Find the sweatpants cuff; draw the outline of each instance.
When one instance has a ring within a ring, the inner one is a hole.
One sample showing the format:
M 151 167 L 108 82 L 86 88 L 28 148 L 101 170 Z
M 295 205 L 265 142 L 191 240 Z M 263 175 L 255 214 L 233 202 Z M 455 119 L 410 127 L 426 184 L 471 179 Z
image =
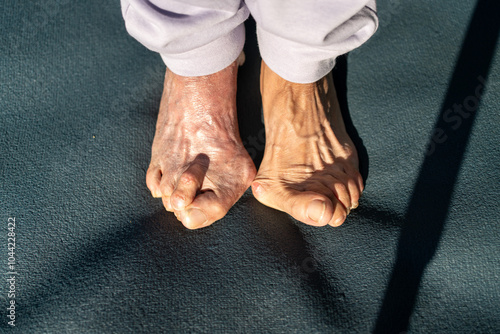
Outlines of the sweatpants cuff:
M 241 24 L 228 34 L 217 39 L 201 47 L 179 54 L 161 54 L 162 59 L 170 70 L 174 73 L 181 76 L 200 76 L 212 74 L 224 69 L 235 61 L 238 57 L 243 49 L 245 38 L 245 31 L 244 24 Z
M 316 82 L 330 72 L 335 65 L 335 59 L 339 56 L 348 52 L 358 47 L 371 37 L 378 27 L 378 19 L 375 12 L 372 9 L 365 7 L 361 12 L 353 17 L 341 27 L 337 33 L 336 39 L 329 45 L 309 45 L 284 38 L 269 32 L 258 26 L 257 31 L 260 52 L 263 60 L 273 71 L 286 80 L 297 83 L 309 83 Z

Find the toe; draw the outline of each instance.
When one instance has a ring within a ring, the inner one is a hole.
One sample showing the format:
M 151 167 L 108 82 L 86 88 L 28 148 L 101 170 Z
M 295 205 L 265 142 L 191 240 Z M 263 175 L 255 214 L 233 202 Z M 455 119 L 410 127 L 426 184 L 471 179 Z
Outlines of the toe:
M 162 197 L 162 201 L 164 206 L 167 211 L 171 212 L 175 211 L 174 210 L 171 205 L 170 198 L 169 196 L 164 196 L 166 197 Z
M 326 210 L 326 202 L 320 199 L 315 199 L 313 200 L 307 204 L 306 214 L 307 218 L 308 218 L 316 223 L 317 222 L 321 222 Z
M 161 180 L 159 186 L 159 190 L 161 194 L 162 197 L 169 197 L 171 196 L 174 189 L 172 177 L 170 175 L 162 174 Z
M 203 183 L 203 180 L 205 176 L 206 169 L 197 163 L 193 163 L 180 177 L 177 183 L 176 188 L 171 195 L 170 202 L 172 206 L 175 210 L 182 210 L 186 207 L 192 203 L 197 193 L 200 189 Z
M 213 191 L 209 190 L 197 195 L 193 202 L 185 209 L 181 219 L 183 224 L 190 229 L 194 229 L 204 227 L 209 225 L 225 216 L 232 204 L 219 198 Z
M 208 218 L 204 211 L 197 208 L 193 208 L 186 210 L 186 211 L 182 216 L 182 222 L 185 227 L 189 229 L 195 229 L 203 227 L 207 225 Z
M 162 194 L 160 188 L 160 184 L 162 176 L 162 174 L 160 168 L 150 166 L 146 174 L 146 184 L 149 190 L 150 190 L 153 197 L 158 198 L 162 196 Z
M 332 191 L 337 199 L 342 203 L 347 210 L 347 214 L 349 214 L 350 210 L 357 207 L 360 195 L 360 192 L 357 179 L 348 175 L 343 177 L 338 177 L 330 175 L 326 175 L 323 180 L 324 184 L 328 185 L 328 186 Z
M 350 204 L 350 208 L 353 209 L 357 208 L 360 196 L 360 191 L 358 182 L 354 179 L 350 178 L 347 181 L 347 186 L 350 196 L 351 201 Z
M 296 219 L 310 225 L 317 226 L 324 226 L 330 221 L 332 216 L 334 213 L 332 202 L 328 197 L 311 192 L 295 192 L 295 191 L 290 194 L 290 203 L 292 203 L 291 207 L 289 207 L 287 211 Z
M 172 185 L 171 184 L 171 178 L 165 175 L 162 175 L 162 177 L 159 188 L 163 204 L 166 210 L 172 212 L 173 210 L 172 206 L 171 205 L 170 200 L 173 189 Z
M 351 197 L 351 205 L 353 209 L 357 208 L 359 204 L 359 199 L 361 196 L 364 189 L 364 185 L 362 176 L 357 169 L 353 168 L 349 168 L 344 170 L 348 177 L 348 183 L 347 183 Z
M 347 216 L 347 212 L 346 209 L 343 204 L 336 200 L 334 200 L 334 207 L 335 205 L 334 213 L 328 223 L 328 225 L 335 227 L 337 227 L 343 224 Z
M 359 187 L 360 192 L 360 196 L 364 190 L 364 185 L 363 178 L 359 172 L 358 172 L 355 178 L 356 181 Z
M 266 185 L 257 181 L 252 184 L 252 191 L 257 200 L 266 205 L 289 214 L 296 219 L 304 223 L 315 226 L 323 226 L 329 223 L 334 213 L 334 208 L 330 199 L 324 195 L 309 191 L 302 192 L 294 189 L 283 189 L 277 190 L 271 189 Z
M 332 190 L 337 200 L 348 210 L 350 210 L 352 201 L 350 192 L 348 187 L 345 183 L 349 183 L 346 179 L 344 184 L 343 182 L 342 182 L 338 180 L 334 180 L 330 185 L 330 187 Z

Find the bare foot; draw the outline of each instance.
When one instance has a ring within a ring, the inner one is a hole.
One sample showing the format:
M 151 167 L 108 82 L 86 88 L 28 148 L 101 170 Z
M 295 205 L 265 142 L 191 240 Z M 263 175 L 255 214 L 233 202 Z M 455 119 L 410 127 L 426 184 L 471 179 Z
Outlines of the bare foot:
M 266 133 L 266 144 L 264 157 L 256 178 L 252 185 L 254 196 L 263 204 L 288 213 L 296 219 L 310 225 L 321 226 L 327 225 L 338 226 L 342 224 L 350 210 L 357 207 L 359 198 L 363 188 L 362 178 L 358 171 L 358 159 L 355 147 L 345 130 L 331 74 L 313 84 L 298 84 L 289 82 L 281 78 L 262 62 L 261 73 L 261 87 Z
M 243 145 L 239 136 L 236 112 L 236 97 L 237 61 L 228 67 L 212 75 L 196 77 L 184 77 L 176 75 L 167 69 L 153 144 L 151 161 L 146 178 L 147 185 L 154 197 L 161 197 L 166 210 L 173 211 L 177 218 L 190 230 L 206 226 L 222 218 L 248 188 L 256 174 L 255 166 Z

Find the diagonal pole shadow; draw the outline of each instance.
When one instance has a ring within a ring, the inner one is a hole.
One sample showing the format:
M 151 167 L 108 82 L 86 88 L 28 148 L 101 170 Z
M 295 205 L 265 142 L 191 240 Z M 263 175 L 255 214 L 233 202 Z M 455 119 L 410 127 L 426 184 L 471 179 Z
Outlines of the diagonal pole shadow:
M 478 0 L 473 14 L 443 103 L 428 145 L 425 159 L 421 167 L 405 217 L 405 221 L 399 239 L 396 259 L 374 329 L 374 333 L 403 333 L 409 328 L 409 321 L 414 308 L 420 283 L 426 267 L 435 254 L 448 213 L 451 199 L 462 161 L 484 89 L 497 42 L 500 25 L 498 14 L 500 10 L 500 2 L 493 0 Z

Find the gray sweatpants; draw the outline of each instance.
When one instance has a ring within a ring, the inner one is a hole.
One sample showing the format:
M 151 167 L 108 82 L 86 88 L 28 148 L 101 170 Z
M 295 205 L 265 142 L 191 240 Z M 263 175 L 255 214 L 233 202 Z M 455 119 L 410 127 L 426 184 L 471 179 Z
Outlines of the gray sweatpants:
M 151 50 L 158 52 L 171 71 L 181 76 L 197 76 L 211 74 L 223 69 L 236 60 L 243 48 L 245 36 L 243 23 L 251 13 L 257 23 L 257 31 L 259 47 L 262 58 L 271 69 L 286 80 L 298 83 L 307 83 L 317 81 L 333 69 L 335 62 L 335 58 L 359 46 L 371 37 L 379 25 L 376 13 L 375 0 L 121 0 L 122 12 L 128 33 Z

